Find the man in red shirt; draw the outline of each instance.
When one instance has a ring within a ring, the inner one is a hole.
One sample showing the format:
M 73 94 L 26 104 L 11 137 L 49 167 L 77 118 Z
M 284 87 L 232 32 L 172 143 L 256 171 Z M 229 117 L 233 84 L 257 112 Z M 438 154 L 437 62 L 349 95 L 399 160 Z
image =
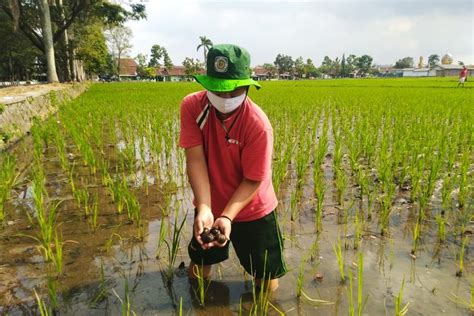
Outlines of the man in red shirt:
M 277 200 L 272 183 L 271 167 L 273 144 L 273 133 L 271 125 L 266 115 L 247 95 L 250 85 L 260 88 L 259 84 L 250 78 L 250 56 L 246 50 L 233 44 L 214 45 L 209 51 L 207 57 L 207 74 L 194 77 L 206 90 L 191 94 L 185 97 L 181 106 L 180 146 L 185 149 L 188 177 L 194 195 L 195 215 L 193 234 L 188 250 L 191 260 L 189 271 L 190 277 L 196 277 L 196 267 L 202 269 L 205 278 L 209 278 L 212 265 L 228 259 L 229 245 L 228 240 L 232 243 L 240 262 L 247 272 L 255 277 L 258 286 L 262 279 L 269 280 L 268 284 L 271 290 L 278 288 L 278 278 L 287 273 L 283 257 L 283 242 L 274 211 L 277 205 Z M 216 240 L 207 243 L 200 237 L 205 229 L 217 228 L 226 237 L 223 243 Z
M 464 86 L 464 84 L 467 79 L 468 70 L 466 66 L 464 65 L 462 70 L 461 70 L 459 75 L 459 79 L 458 88 L 461 84 L 463 88 Z

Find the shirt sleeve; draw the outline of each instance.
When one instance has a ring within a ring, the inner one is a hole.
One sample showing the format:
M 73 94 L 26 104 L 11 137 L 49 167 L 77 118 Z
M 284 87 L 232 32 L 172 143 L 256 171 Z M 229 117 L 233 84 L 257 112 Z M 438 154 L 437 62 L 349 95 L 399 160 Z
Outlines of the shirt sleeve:
M 271 128 L 262 128 L 261 130 L 254 133 L 250 136 L 248 141 L 244 145 L 242 152 L 242 164 L 243 174 L 245 178 L 256 181 L 262 181 L 271 175 L 271 168 L 273 144 L 273 133 Z
M 196 115 L 193 115 L 193 104 L 191 98 L 187 97 L 183 101 L 181 105 L 180 112 L 180 129 L 179 146 L 183 148 L 189 148 L 197 146 L 203 143 L 202 133 L 196 122 Z

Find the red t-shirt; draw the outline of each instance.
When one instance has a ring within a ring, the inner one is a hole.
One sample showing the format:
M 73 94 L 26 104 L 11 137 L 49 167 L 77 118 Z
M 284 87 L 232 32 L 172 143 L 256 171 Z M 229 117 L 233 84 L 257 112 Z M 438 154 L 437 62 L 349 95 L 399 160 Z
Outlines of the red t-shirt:
M 239 212 L 234 221 L 250 221 L 258 219 L 270 213 L 277 205 L 277 200 L 271 180 L 272 176 L 271 167 L 273 144 L 273 133 L 271 125 L 265 113 L 247 97 L 239 109 L 223 122 L 229 132 L 229 142 L 226 138 L 226 132 L 216 114 L 215 108 L 209 105 L 205 90 L 186 96 L 181 105 L 181 112 L 180 147 L 187 148 L 203 145 L 206 158 L 210 183 L 212 210 L 215 217 L 220 215 L 244 177 L 250 180 L 262 181 L 256 196 Z M 230 127 L 235 118 L 235 122 L 231 130 Z
M 468 69 L 466 68 L 464 69 L 462 69 L 460 73 L 460 78 L 464 78 L 468 76 L 467 75 Z

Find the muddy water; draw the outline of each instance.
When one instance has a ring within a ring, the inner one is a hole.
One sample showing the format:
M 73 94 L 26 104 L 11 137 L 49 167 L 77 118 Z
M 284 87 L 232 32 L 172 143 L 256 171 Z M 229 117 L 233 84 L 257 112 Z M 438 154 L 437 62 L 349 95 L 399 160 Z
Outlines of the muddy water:
M 180 181 L 177 186 L 155 178 L 153 171 L 146 169 L 129 176 L 129 183 L 140 202 L 143 220 L 141 234 L 136 224 L 130 223 L 125 214 L 118 215 L 109 193 L 101 184 L 100 175 L 91 175 L 88 169 L 81 165 L 79 156 L 71 156 L 71 160 L 76 160 L 77 184 L 99 200 L 99 228 L 94 232 L 73 197 L 67 175 L 62 171 L 54 149 L 47 149 L 44 154 L 47 192 L 53 201 L 61 201 L 58 221 L 64 242 L 64 270 L 61 276 L 55 277 L 50 264 L 45 262 L 31 236 L 37 236 L 37 229 L 31 225 L 26 215 L 34 216 L 34 205 L 31 199 L 32 189 L 26 173 L 22 184 L 17 187 L 7 207 L 12 219 L 0 234 L 0 314 L 35 314 L 37 309 L 34 293 L 35 289 L 48 302 L 48 275 L 57 286 L 59 314 L 89 315 L 120 314 L 124 297 L 129 296 L 131 309 L 138 314 L 152 314 L 169 315 L 177 314 L 180 300 L 185 314 L 214 315 L 248 314 L 252 305 L 252 282 L 244 273 L 232 251 L 230 259 L 215 268 L 206 294 L 204 307 L 197 301 L 195 284 L 189 282 L 182 264 L 188 265 L 186 245 L 191 235 L 192 216 L 191 193 L 187 184 Z M 470 255 L 474 249 L 471 241 L 466 248 L 464 277 L 456 277 L 460 238 L 450 239 L 440 246 L 436 241 L 436 222 L 426 229 L 416 260 L 410 256 L 413 221 L 417 206 L 407 203 L 409 192 L 400 191 L 396 199 L 392 212 L 389 236 L 380 236 L 376 218 L 366 224 L 360 250 L 364 256 L 363 283 L 363 297 L 367 299 L 363 314 L 372 315 L 393 314 L 395 301 L 404 278 L 405 282 L 403 302 L 409 304 L 409 315 L 465 315 L 470 312 L 449 298 L 455 296 L 468 301 L 472 279 L 473 262 Z M 290 272 L 280 280 L 280 288 L 271 297 L 272 306 L 289 315 L 343 315 L 348 313 L 347 283 L 340 283 L 336 257 L 331 247 L 339 240 L 347 248 L 344 252 L 346 265 L 354 274 L 354 300 L 357 301 L 357 250 L 353 249 L 354 230 L 351 221 L 345 224 L 340 215 L 343 210 L 336 202 L 331 156 L 328 155 L 323 165 L 327 184 L 324 207 L 323 231 L 318 237 L 315 233 L 313 188 L 309 175 L 296 220 L 290 221 L 289 200 L 294 181 L 294 173 L 290 167 L 290 176 L 281 193 L 278 214 L 285 241 L 285 256 Z M 171 277 L 167 276 L 169 258 L 166 246 L 157 247 L 162 220 L 168 228 L 168 240 L 170 240 L 175 213 L 180 221 L 188 210 L 176 261 L 171 268 Z M 308 259 L 304 266 L 304 283 L 303 290 L 308 297 L 327 301 L 332 304 L 320 305 L 296 297 L 296 285 L 300 265 L 304 257 Z M 351 202 L 349 197 L 357 196 L 357 187 L 348 189 L 345 205 L 352 205 L 347 211 L 351 217 L 356 211 L 366 208 L 366 201 Z M 170 216 L 164 218 L 162 213 L 163 201 L 171 195 Z M 439 197 L 434 196 L 431 212 L 439 206 Z M 20 165 L 28 166 L 29 156 L 19 156 L 24 158 Z M 148 184 L 148 196 L 142 184 L 145 178 Z M 271 306 L 268 314 L 279 314 Z M 28 146 L 28 138 L 23 146 Z M 17 148 L 18 152 L 28 152 Z

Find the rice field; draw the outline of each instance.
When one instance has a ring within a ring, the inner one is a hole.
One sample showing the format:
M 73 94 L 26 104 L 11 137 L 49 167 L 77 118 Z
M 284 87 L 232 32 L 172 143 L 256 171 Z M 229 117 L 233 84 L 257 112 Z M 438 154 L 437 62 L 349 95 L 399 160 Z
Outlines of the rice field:
M 471 88 L 456 88 L 456 78 L 430 78 L 263 82 L 261 91 L 251 90 L 250 97 L 265 110 L 274 128 L 273 182 L 280 202 L 277 212 L 285 243 L 284 254 L 290 271 L 280 281 L 280 288 L 274 293 L 257 292 L 250 276 L 245 274 L 232 250 L 230 259 L 214 268 L 212 282 L 199 278 L 194 282 L 189 282 L 185 271 L 188 264 L 187 244 L 191 237 L 193 218 L 192 193 L 187 182 L 184 153 L 178 146 L 180 101 L 187 94 L 201 89 L 197 83 L 125 83 L 95 84 L 81 97 L 60 106 L 59 113 L 46 121 L 36 121 L 30 134 L 8 151 L 0 153 L 0 314 L 114 314 L 206 315 L 210 314 L 279 315 L 382 315 L 429 314 L 466 315 L 474 311 L 474 270 L 472 234 L 474 227 L 474 94 Z

